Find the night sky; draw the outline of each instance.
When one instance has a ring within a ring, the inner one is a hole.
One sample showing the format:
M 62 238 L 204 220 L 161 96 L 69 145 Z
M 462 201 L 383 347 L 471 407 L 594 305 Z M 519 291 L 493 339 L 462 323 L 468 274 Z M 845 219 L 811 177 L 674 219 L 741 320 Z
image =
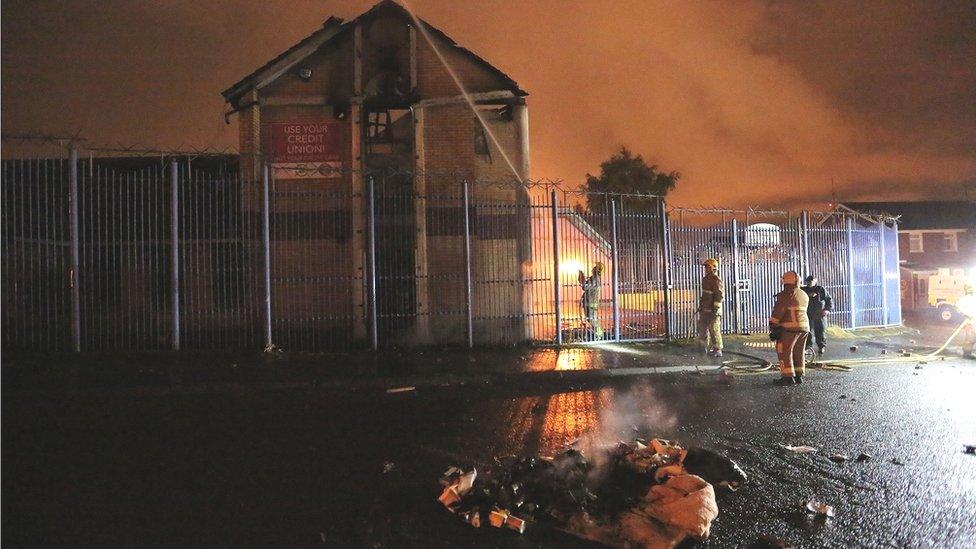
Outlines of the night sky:
M 424 18 L 513 77 L 529 94 L 533 177 L 558 178 L 576 186 L 619 146 L 626 145 L 665 169 L 684 173 L 673 200 L 684 205 L 807 205 L 830 199 L 832 178 L 838 199 L 963 198 L 968 182 L 970 199 L 976 195 L 976 1 L 879 2 L 753 1 L 705 2 L 630 0 L 413 0 L 410 5 Z M 78 132 L 95 142 L 177 147 L 236 147 L 236 118 L 224 125 L 222 90 L 319 27 L 330 14 L 351 19 L 375 3 L 369 0 L 311 1 L 35 1 L 2 2 L 2 123 L 4 132 Z

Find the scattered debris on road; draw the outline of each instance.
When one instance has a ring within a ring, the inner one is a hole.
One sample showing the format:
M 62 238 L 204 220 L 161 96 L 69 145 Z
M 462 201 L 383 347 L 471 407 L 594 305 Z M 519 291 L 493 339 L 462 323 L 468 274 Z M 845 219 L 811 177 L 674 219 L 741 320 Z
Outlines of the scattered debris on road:
M 891 463 L 895 465 L 904 466 L 905 464 L 903 461 L 898 458 L 893 458 L 891 461 Z
M 973 455 L 976 454 L 976 445 L 964 445 L 964 453 Z
M 393 471 L 396 467 L 395 463 L 387 461 L 388 462 L 384 462 L 383 467 L 383 474 L 387 474 Z
M 873 458 L 870 454 L 862 452 L 856 459 L 857 462 L 863 463 L 871 460 Z
M 825 503 L 814 500 L 809 500 L 805 507 L 808 513 L 811 513 L 824 518 L 833 518 L 835 515 L 835 511 L 833 507 Z
M 836 463 L 843 463 L 849 460 L 849 456 L 842 454 L 834 454 L 830 455 L 828 459 Z
M 803 454 L 814 453 L 818 451 L 817 448 L 805 445 L 792 446 L 790 445 L 781 445 L 782 448 L 786 450 L 794 453 Z
M 553 457 L 495 457 L 495 465 L 480 476 L 474 468 L 450 467 L 439 479 L 443 489 L 438 501 L 473 527 L 485 524 L 524 533 L 527 527 L 536 524 L 561 530 L 580 538 L 612 546 L 674 546 L 686 538 L 704 539 L 709 536 L 711 522 L 719 515 L 713 484 L 734 490 L 747 481 L 747 474 L 729 458 L 709 450 L 694 447 L 686 449 L 673 442 L 660 439 L 637 439 L 630 443 L 621 442 L 589 459 L 577 449 L 570 448 Z
M 400 387 L 387 389 L 385 393 L 391 394 L 415 391 L 417 387 L 413 386 L 409 386 L 405 387 Z
M 850 351 L 852 352 L 856 352 L 858 351 L 858 347 L 857 345 L 854 345 L 850 346 Z

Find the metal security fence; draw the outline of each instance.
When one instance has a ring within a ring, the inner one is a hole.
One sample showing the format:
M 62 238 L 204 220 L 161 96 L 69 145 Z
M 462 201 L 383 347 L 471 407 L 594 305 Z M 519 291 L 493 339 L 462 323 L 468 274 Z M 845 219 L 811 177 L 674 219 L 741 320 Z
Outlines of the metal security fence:
M 719 276 L 724 281 L 725 299 L 722 327 L 726 333 L 745 333 L 766 331 L 775 295 L 781 290 L 780 275 L 793 269 L 801 275 L 814 274 L 833 299 L 833 314 L 829 321 L 845 328 L 891 325 L 901 323 L 898 289 L 897 227 L 889 220 L 843 212 L 804 212 L 798 216 L 789 213 L 757 210 L 677 209 L 670 211 L 670 246 L 672 277 L 669 317 L 673 335 L 687 337 L 695 334 L 698 293 L 702 276 L 701 262 L 707 258 L 719 259 Z
M 73 303 L 70 280 L 72 265 L 70 238 L 69 170 L 71 165 L 66 157 L 34 161 L 20 160 L 3 161 L 0 171 L 0 214 L 2 221 L 2 257 L 0 261 L 0 277 L 2 281 L 2 329 L 4 348 L 45 349 L 64 349 L 69 347 L 72 333 Z
M 2 204 L 3 349 L 48 350 L 258 349 L 272 347 L 305 351 L 358 347 L 461 344 L 488 345 L 527 342 L 550 344 L 685 337 L 694 334 L 703 259 L 718 258 L 726 293 L 724 332 L 764 332 L 782 272 L 815 273 L 834 298 L 834 323 L 847 327 L 899 324 L 897 229 L 891 221 L 850 213 L 671 209 L 658 197 L 568 192 L 547 183 L 478 180 L 463 174 L 409 173 L 395 170 L 316 172 L 320 179 L 279 177 L 274 167 L 229 156 L 98 156 L 66 146 L 59 154 L 40 158 L 3 160 L 0 184 Z M 592 315 L 584 308 L 581 280 L 590 278 L 597 263 L 603 266 Z

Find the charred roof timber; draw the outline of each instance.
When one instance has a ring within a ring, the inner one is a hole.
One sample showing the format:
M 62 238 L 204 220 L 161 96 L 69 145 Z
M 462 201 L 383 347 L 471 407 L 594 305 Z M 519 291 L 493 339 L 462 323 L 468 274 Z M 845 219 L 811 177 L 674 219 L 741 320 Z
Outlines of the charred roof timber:
M 414 26 L 414 20 L 410 13 L 401 5 L 391 0 L 383 0 L 356 18 L 347 22 L 340 18 L 334 17 L 328 18 L 319 29 L 222 92 L 222 95 L 232 108 L 226 113 L 227 117 L 258 102 L 252 99 L 241 102 L 252 91 L 266 86 L 316 52 L 327 45 L 337 42 L 350 33 L 359 25 L 383 16 L 392 16 L 400 19 L 409 26 Z M 431 35 L 446 42 L 448 46 L 498 78 L 512 97 L 518 100 L 528 95 L 512 78 L 473 52 L 459 45 L 442 31 L 432 26 L 425 21 L 417 19 Z M 497 104 L 499 98 L 492 98 Z

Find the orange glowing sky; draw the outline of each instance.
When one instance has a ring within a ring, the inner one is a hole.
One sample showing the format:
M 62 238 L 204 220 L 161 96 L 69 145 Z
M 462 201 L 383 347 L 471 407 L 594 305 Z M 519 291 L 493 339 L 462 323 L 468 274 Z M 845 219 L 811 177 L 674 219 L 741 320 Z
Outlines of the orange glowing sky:
M 619 146 L 626 145 L 666 169 L 684 173 L 672 200 L 679 204 L 797 205 L 830 199 L 832 178 L 838 199 L 962 198 L 976 195 L 976 5 L 972 1 L 920 2 L 826 2 L 790 0 L 708 2 L 631 0 L 413 0 L 410 4 L 426 20 L 505 71 L 530 93 L 532 176 L 558 178 L 576 186 Z M 81 132 L 92 141 L 172 147 L 235 146 L 236 119 L 224 126 L 221 90 L 314 30 L 329 14 L 351 19 L 374 4 L 371 0 L 304 1 L 75 1 L 4 1 L 2 21 L 2 122 L 4 131 Z

